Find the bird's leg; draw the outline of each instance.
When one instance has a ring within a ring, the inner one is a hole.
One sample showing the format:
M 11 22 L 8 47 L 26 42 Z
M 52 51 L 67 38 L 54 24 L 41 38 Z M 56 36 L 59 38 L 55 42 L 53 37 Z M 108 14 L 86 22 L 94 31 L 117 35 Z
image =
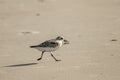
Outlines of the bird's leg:
M 56 60 L 54 61 L 62 61 L 57 59 L 53 56 L 52 52 L 50 52 L 52 57 Z
M 42 51 L 41 57 L 37 59 L 37 61 L 41 60 L 45 51 Z

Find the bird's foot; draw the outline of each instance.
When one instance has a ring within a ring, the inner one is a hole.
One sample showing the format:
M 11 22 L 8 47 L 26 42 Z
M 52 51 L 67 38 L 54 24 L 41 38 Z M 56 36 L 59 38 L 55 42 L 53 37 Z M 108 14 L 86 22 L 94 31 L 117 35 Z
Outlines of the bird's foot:
M 54 60 L 57 61 L 62 61 L 60 60 Z
M 38 58 L 37 61 L 41 60 L 43 58 Z

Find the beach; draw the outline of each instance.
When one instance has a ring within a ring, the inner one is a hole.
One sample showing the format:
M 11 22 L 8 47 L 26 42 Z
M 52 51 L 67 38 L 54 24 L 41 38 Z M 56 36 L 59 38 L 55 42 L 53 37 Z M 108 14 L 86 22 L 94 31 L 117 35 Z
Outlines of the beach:
M 120 80 L 120 22 L 120 0 L 0 0 L 0 80 Z M 64 46 L 59 49 L 53 53 L 57 58 L 63 60 L 58 62 L 54 61 L 50 55 L 50 54 L 46 52 L 41 61 L 37 61 L 41 54 L 41 52 L 31 48 L 28 46 L 39 44 L 47 40 L 52 39 L 58 36 L 64 36 L 64 38 L 70 41 L 70 44 Z

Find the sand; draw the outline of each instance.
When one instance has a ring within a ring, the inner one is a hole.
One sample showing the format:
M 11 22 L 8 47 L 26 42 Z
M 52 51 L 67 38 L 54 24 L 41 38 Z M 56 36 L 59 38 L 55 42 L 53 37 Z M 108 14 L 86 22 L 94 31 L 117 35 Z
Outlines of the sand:
M 120 80 L 120 0 L 0 0 L 0 80 Z M 57 58 L 63 61 L 57 62 L 53 60 L 49 53 L 45 54 L 42 61 L 37 61 L 41 53 L 34 49 L 29 48 L 29 46 L 37 44 L 49 39 L 54 38 L 59 35 L 63 36 L 70 41 L 70 44 L 64 46 L 55 52 L 53 53 Z

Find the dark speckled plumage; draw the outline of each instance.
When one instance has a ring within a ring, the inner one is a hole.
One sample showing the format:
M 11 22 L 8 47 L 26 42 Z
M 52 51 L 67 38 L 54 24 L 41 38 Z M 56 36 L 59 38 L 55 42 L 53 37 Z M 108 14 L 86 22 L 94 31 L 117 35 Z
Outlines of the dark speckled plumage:
M 57 42 L 50 40 L 44 42 L 39 45 L 34 46 L 30 46 L 31 48 L 40 47 L 50 47 L 54 48 L 58 46 L 59 44 Z

